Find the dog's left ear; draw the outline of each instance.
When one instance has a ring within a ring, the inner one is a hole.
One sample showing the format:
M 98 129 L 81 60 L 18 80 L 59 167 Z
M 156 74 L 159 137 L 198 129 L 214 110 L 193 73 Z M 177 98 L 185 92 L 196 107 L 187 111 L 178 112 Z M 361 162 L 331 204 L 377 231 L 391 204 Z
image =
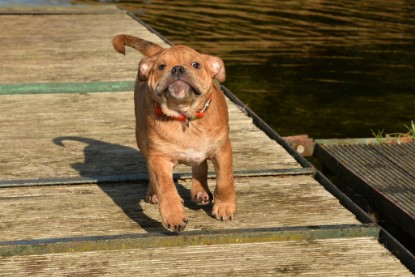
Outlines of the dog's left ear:
M 221 58 L 215 56 L 207 55 L 204 54 L 203 56 L 212 74 L 212 77 L 216 79 L 220 82 L 222 83 L 225 81 L 226 77 L 225 68 L 224 63 Z

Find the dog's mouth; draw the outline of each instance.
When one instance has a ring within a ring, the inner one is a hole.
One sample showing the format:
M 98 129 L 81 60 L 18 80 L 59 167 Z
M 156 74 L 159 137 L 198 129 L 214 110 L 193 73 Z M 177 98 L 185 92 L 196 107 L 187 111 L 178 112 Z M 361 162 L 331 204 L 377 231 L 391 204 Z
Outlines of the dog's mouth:
M 179 79 L 171 82 L 167 87 L 165 92 L 167 97 L 176 100 L 181 101 L 179 100 L 184 100 L 195 95 L 199 95 L 201 94 L 199 90 L 195 87 L 184 81 L 184 80 Z
M 185 77 L 180 78 L 169 76 L 159 82 L 154 91 L 154 100 L 160 104 L 165 114 L 172 115 L 177 113 L 180 114 L 186 114 L 192 107 L 193 103 L 198 103 L 197 99 L 203 94 L 201 89 L 191 78 Z

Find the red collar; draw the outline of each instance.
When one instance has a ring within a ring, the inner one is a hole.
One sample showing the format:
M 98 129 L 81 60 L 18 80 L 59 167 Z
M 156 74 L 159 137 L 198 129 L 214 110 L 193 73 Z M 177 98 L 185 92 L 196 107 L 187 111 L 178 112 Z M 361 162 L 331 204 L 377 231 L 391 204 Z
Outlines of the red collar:
M 163 112 L 159 103 L 156 104 L 155 109 L 155 114 L 159 116 L 163 116 L 167 118 L 172 120 L 176 120 L 188 125 L 189 122 L 192 121 L 203 118 L 204 116 L 205 111 L 207 110 L 210 105 L 213 98 L 213 93 L 211 93 L 209 98 L 206 102 L 201 111 L 196 111 L 194 115 L 190 117 L 186 117 L 186 116 L 182 114 L 176 117 L 177 116 L 169 116 L 163 113 Z

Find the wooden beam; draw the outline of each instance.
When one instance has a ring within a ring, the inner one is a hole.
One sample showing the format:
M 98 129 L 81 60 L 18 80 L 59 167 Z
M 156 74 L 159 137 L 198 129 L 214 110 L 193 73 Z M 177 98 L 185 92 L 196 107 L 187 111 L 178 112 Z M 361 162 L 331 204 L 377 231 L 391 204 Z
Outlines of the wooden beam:
M 304 226 L 294 227 L 264 228 L 229 230 L 197 231 L 192 231 L 183 233 L 179 235 L 177 233 L 139 234 L 134 235 L 130 234 L 110 236 L 78 237 L 73 237 L 53 239 L 27 240 L 22 241 L 0 242 L 0 257 L 14 256 L 37 255 L 52 253 L 84 252 L 93 251 L 101 251 L 133 249 L 142 248 L 178 247 L 202 245 L 269 242 L 293 240 L 294 241 L 336 238 L 367 237 L 371 237 L 378 238 L 380 230 L 379 226 L 373 224 L 362 225 L 358 224 L 356 225 Z

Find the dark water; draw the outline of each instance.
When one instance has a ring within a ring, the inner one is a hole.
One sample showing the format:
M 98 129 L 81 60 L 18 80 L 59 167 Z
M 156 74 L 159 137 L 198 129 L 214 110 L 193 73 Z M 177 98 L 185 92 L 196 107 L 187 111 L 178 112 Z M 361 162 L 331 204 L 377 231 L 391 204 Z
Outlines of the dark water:
M 188 0 L 166 1 L 140 1 L 136 0 L 104 1 L 76 0 L 72 4 L 84 4 L 113 2 L 134 13 L 175 44 L 186 44 L 200 51 L 220 56 L 224 59 L 228 73 L 225 85 L 246 103 L 281 135 L 308 134 L 315 138 L 372 137 L 370 129 L 388 132 L 406 132 L 404 125 L 415 119 L 415 2 L 398 0 L 338 1 L 309 0 L 265 1 L 247 0 L 243 1 L 225 0 L 197 1 Z

